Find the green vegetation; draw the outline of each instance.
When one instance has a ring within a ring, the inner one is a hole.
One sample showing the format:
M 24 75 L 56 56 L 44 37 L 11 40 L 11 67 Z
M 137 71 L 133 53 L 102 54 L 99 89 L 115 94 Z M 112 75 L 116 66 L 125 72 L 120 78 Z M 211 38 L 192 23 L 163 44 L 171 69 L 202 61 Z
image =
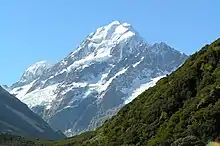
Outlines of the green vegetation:
M 200 51 L 191 56 L 185 63 L 183 66 L 169 76 L 160 80 L 156 85 L 143 93 L 130 104 L 126 106 L 109 122 L 104 125 L 99 131 L 102 132 L 101 136 L 104 142 L 115 145 L 147 145 L 151 146 L 158 145 L 181 145 L 204 145 L 210 140 L 217 138 L 220 134 L 220 39 L 211 44 L 206 46 Z
M 210 45 L 207 45 L 200 51 L 191 56 L 184 64 L 184 65 L 170 75 L 160 80 L 157 85 L 149 89 L 143 93 L 132 102 L 124 107 L 116 116 L 109 120 L 101 127 L 94 132 L 88 132 L 75 137 L 59 141 L 49 141 L 45 142 L 41 140 L 30 141 L 37 144 L 54 145 L 100 145 L 115 146 L 122 145 L 126 146 L 131 145 L 144 146 L 142 145 L 153 146 L 203 146 L 210 141 L 217 139 L 220 135 L 220 38 Z
M 38 146 L 52 144 L 52 141 L 46 140 L 32 139 L 26 138 L 19 136 L 13 136 L 6 134 L 0 134 L 0 143 L 1 145 L 12 146 Z

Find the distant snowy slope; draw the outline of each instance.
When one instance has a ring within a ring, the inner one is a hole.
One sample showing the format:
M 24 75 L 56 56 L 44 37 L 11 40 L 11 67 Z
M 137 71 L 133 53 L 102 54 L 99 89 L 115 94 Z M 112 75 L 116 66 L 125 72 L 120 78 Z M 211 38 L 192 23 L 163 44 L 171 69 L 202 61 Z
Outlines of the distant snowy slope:
M 45 71 L 46 73 L 46 70 L 53 66 L 53 64 L 46 61 L 40 61 L 36 63 L 27 68 L 23 74 L 19 81 L 12 85 L 11 88 L 15 88 L 20 86 L 26 84 L 30 83 L 37 79 L 41 76 L 42 76 Z
M 187 56 L 164 43 L 157 43 L 153 45 L 146 43 L 130 24 L 115 21 L 107 25 L 99 28 L 84 39 L 77 49 L 55 65 L 48 67 L 41 75 L 34 77 L 30 74 L 24 77 L 18 82 L 11 87 L 11 93 L 17 96 L 20 100 L 24 102 L 35 112 L 42 117 L 55 129 L 60 129 L 68 135 L 78 134 L 84 131 L 92 130 L 101 125 L 103 121 L 115 114 L 122 107 L 134 99 L 139 94 L 149 87 L 154 85 L 159 78 L 171 72 L 181 65 L 186 60 Z M 24 79 L 29 80 L 24 82 Z
M 151 79 L 152 80 L 144 84 L 142 83 L 145 82 L 140 80 L 140 82 L 143 82 L 141 83 L 137 82 L 135 85 L 139 86 L 135 88 L 131 88 L 136 90 L 132 90 L 132 92 L 130 92 L 130 96 L 125 100 L 125 104 L 128 104 L 130 102 L 143 92 L 149 88 L 154 86 L 155 84 L 156 86 L 157 81 L 166 76 L 163 76 L 165 75 L 161 76 Z M 129 93 L 129 91 L 125 91 L 128 93 Z

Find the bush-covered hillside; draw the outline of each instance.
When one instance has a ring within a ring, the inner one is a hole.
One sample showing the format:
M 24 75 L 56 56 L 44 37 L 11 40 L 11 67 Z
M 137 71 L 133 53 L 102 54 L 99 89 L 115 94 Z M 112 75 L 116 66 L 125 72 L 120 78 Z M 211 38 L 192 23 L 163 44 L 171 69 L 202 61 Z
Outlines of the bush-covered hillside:
M 218 139 L 220 135 L 220 38 L 213 43 L 204 47 L 198 52 L 193 55 L 176 71 L 170 75 L 160 80 L 157 85 L 149 89 L 143 93 L 132 102 L 123 108 L 117 115 L 107 122 L 100 128 L 94 132 L 85 133 L 79 136 L 64 140 L 55 142 L 52 144 L 68 145 L 97 145 L 104 146 L 102 145 L 116 146 L 120 145 L 159 146 L 203 146 L 212 140 Z
M 216 139 L 220 136 L 220 38 L 213 43 L 204 47 L 198 52 L 193 55 L 185 62 L 183 66 L 169 76 L 160 80 L 156 85 L 143 93 L 131 103 L 124 107 L 116 116 L 106 123 L 105 123 L 103 127 L 98 130 L 98 134 L 95 139 L 95 141 L 99 141 L 105 144 L 114 145 L 181 145 L 181 143 L 189 143 L 186 145 L 205 145 L 208 141 Z

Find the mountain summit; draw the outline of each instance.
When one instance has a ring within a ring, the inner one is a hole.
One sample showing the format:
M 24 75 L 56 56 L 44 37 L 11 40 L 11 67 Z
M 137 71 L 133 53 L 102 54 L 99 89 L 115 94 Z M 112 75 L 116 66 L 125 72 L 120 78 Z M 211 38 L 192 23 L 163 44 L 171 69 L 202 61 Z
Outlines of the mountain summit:
M 40 61 L 36 63 L 27 68 L 23 74 L 19 81 L 12 85 L 11 87 L 14 88 L 18 86 L 25 85 L 23 84 L 28 84 L 32 82 L 38 78 L 48 69 L 54 65 L 46 61 Z
M 143 40 L 130 24 L 115 21 L 110 24 L 99 28 L 84 39 L 77 49 L 69 54 L 69 55 L 59 62 L 45 70 L 44 73 L 30 82 L 25 83 L 21 81 L 17 83 L 17 86 L 12 86 L 10 92 L 30 107 L 35 112 L 42 117 L 55 129 L 61 130 L 69 136 L 83 132 L 83 131 L 92 130 L 101 125 L 108 118 L 116 114 L 118 110 L 126 104 L 130 102 L 137 96 L 146 89 L 154 85 L 162 77 L 170 73 L 180 66 L 188 56 L 172 48 L 164 43 L 150 45 Z
M 52 66 L 52 64 L 51 64 L 46 61 L 40 61 L 32 65 L 28 68 L 26 70 L 22 76 L 20 80 L 20 82 L 30 82 L 34 80 L 35 79 L 36 79 L 42 75 L 44 71 Z
M 116 43 L 126 39 L 131 38 L 131 37 L 136 35 L 135 31 L 134 30 L 130 24 L 126 23 L 120 23 L 119 21 L 115 21 L 110 24 L 106 26 L 98 28 L 95 33 L 90 34 L 88 39 L 94 43 L 97 44 L 99 44 L 104 41 L 109 41 L 109 43 Z

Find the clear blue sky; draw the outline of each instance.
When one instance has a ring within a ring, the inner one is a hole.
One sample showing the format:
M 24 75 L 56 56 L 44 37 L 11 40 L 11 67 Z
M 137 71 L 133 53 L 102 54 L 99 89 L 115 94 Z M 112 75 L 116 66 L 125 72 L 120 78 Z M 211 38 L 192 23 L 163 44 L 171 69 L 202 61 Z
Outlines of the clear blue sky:
M 136 30 L 151 44 L 155 42 L 163 41 L 175 48 L 185 53 L 190 54 L 201 48 L 201 46 L 214 40 L 220 36 L 220 0 L 156 0 L 0 0 L 0 64 L 1 68 L 0 77 L 0 84 L 10 84 L 18 80 L 21 75 L 26 68 L 33 63 L 40 60 L 47 60 L 55 62 L 60 60 L 76 48 L 85 37 L 99 27 L 109 23 L 114 20 L 131 23 Z

